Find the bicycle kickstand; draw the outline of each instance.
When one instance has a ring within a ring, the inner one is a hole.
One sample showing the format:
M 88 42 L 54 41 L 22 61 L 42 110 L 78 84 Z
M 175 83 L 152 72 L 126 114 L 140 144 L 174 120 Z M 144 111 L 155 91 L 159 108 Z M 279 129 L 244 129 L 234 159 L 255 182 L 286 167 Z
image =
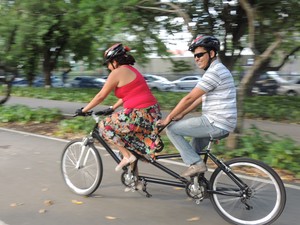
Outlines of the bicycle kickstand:
M 153 196 L 147 191 L 147 183 L 143 178 L 140 182 L 140 183 L 142 186 L 142 190 L 145 194 L 146 192 L 146 197 L 149 198 Z

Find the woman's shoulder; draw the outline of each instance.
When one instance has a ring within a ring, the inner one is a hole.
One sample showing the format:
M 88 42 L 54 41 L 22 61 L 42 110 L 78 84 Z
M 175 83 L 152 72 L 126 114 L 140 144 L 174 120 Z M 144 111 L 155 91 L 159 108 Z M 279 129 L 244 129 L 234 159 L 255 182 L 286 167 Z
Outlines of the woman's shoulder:
M 121 74 L 127 74 L 132 72 L 130 69 L 130 68 L 123 66 L 121 66 L 117 68 L 112 71 L 111 70 L 110 77 L 111 75 L 114 76 L 119 76 Z
M 130 73 L 134 72 L 134 68 L 130 66 L 125 65 L 121 65 L 123 66 L 120 66 L 112 71 L 111 73 L 115 74 L 126 73 Z

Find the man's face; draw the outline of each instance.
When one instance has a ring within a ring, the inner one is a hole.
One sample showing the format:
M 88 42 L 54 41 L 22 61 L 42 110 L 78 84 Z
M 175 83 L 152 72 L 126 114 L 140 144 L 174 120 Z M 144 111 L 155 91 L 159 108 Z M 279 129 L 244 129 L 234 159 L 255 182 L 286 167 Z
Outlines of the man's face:
M 214 54 L 214 52 L 212 51 L 208 52 L 207 50 L 202 47 L 197 47 L 194 51 L 194 58 L 196 63 L 200 69 L 204 69 L 208 66 L 209 60 L 209 54 Z M 210 56 L 213 57 L 213 55 Z

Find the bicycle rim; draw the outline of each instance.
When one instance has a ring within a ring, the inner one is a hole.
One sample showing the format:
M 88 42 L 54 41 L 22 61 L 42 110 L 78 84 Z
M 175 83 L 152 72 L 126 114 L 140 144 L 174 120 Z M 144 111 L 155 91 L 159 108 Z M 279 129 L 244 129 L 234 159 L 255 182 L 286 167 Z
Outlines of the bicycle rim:
M 220 195 L 221 194 L 215 194 L 211 195 L 211 200 L 218 213 L 227 221 L 234 224 L 247 224 L 251 225 L 262 224 L 269 224 L 275 221 L 281 214 L 285 206 L 286 198 L 286 194 L 284 186 L 280 178 L 275 171 L 265 164 L 256 160 L 250 159 L 243 158 L 239 159 L 234 159 L 225 163 L 230 167 L 232 172 L 240 178 L 251 189 L 244 197 Z M 221 191 L 225 193 L 237 194 L 242 193 L 240 189 L 224 172 L 219 169 L 217 169 L 213 174 L 211 178 L 211 185 L 213 190 L 217 191 Z
M 62 171 L 63 177 L 67 185 L 71 190 L 77 194 L 82 195 L 89 195 L 93 193 L 98 188 L 100 184 L 102 179 L 103 171 L 102 161 L 100 156 L 97 150 L 93 144 L 89 144 L 86 148 L 84 158 L 86 161 L 86 163 L 78 168 L 76 167 L 82 150 L 82 141 L 75 140 L 70 142 L 65 148 L 62 157 L 61 167 Z

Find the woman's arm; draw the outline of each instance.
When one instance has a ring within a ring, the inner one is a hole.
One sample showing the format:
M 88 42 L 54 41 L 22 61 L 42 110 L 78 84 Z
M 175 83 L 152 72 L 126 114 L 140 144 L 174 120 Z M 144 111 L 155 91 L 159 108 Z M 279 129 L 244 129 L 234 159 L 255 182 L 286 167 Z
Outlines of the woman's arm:
M 123 104 L 123 100 L 121 99 L 119 99 L 112 107 L 113 110 L 115 110 Z
M 82 110 L 82 112 L 87 112 L 102 102 L 111 92 L 113 90 L 117 87 L 119 80 L 117 76 L 116 75 L 117 70 L 115 70 L 111 72 L 106 81 L 103 87 L 96 95 Z

